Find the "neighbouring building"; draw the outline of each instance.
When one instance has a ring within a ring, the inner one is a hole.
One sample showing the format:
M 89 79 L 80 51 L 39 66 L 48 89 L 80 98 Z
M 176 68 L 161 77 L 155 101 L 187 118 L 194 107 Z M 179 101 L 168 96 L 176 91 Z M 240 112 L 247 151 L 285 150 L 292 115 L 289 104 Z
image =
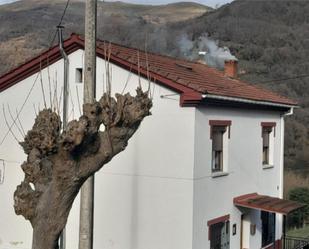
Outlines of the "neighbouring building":
M 196 249 L 279 248 L 283 233 L 283 216 L 300 207 L 297 203 L 283 200 L 284 117 L 291 114 L 297 103 L 262 88 L 237 80 L 237 61 L 227 61 L 224 73 L 202 64 L 149 53 L 118 45 L 97 41 L 97 98 L 106 90 L 107 70 L 110 65 L 112 92 L 134 92 L 140 81 L 144 89 L 150 89 L 153 99 L 152 116 L 146 118 L 125 151 L 121 153 L 96 174 L 95 185 L 94 249 Z M 37 57 L 0 77 L 0 104 L 2 110 L 0 116 L 0 182 L 0 249 L 31 249 L 31 225 L 23 217 L 15 215 L 13 207 L 13 192 L 24 177 L 20 166 L 25 157 L 22 150 L 8 130 L 9 126 L 18 140 L 22 140 L 23 131 L 31 128 L 38 109 L 52 106 L 61 112 L 61 98 L 64 69 L 64 63 L 57 45 Z M 70 38 L 64 41 L 64 47 L 69 59 L 69 119 L 79 118 L 83 93 L 83 71 L 84 39 L 73 33 Z M 66 231 L 67 237 L 67 249 L 78 249 L 79 213 L 79 198 L 77 198 L 70 213 Z M 105 60 L 107 48 L 111 49 L 110 64 Z M 15 116 L 20 112 L 19 119 Z

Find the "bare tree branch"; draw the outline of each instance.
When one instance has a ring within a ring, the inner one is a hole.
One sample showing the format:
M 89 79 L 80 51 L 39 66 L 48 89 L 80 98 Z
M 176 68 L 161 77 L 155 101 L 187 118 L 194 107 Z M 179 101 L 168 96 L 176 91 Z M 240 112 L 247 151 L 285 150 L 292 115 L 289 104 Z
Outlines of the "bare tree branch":
M 144 118 L 149 115 L 152 103 L 148 96 L 148 92 L 144 92 L 138 87 L 136 96 L 116 94 L 116 99 L 105 93 L 99 101 L 83 105 L 83 115 L 77 120 L 70 121 L 66 130 L 61 132 L 61 121 L 59 115 L 50 109 L 45 109 L 39 113 L 32 128 L 20 144 L 28 156 L 26 161 L 21 165 L 25 175 L 24 181 L 17 188 L 14 194 L 14 206 L 16 214 L 22 215 L 31 222 L 33 229 L 33 249 L 53 249 L 58 248 L 58 238 L 66 223 L 73 202 L 83 182 L 101 168 L 115 156 L 126 148 L 128 141 L 136 131 Z M 101 133 L 100 126 L 105 125 L 105 130 Z

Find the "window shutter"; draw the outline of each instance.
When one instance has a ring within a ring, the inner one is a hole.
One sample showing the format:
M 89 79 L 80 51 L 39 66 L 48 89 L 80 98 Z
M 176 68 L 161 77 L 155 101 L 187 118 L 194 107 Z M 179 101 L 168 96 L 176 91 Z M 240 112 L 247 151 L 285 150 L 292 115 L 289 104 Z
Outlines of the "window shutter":
M 263 134 L 263 147 L 269 147 L 269 133 L 264 131 Z
M 214 152 L 215 151 L 222 151 L 223 149 L 223 132 L 218 130 L 214 130 L 213 133 L 213 138 L 212 143 Z
M 269 147 L 269 135 L 272 131 L 272 127 L 263 127 L 262 133 L 263 139 L 263 146 L 265 147 Z

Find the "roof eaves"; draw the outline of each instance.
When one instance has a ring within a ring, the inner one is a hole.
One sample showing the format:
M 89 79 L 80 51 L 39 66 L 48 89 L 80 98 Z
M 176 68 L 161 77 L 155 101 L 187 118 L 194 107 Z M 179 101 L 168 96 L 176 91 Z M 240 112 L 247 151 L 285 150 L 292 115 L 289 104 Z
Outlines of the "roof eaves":
M 159 71 L 153 71 L 142 67 L 138 67 L 134 61 L 126 60 L 116 53 L 111 53 L 110 61 L 121 67 L 136 73 L 138 73 L 143 77 L 170 89 L 180 94 L 181 95 L 180 102 L 180 106 L 195 106 L 201 103 L 203 99 L 207 96 L 207 98 L 217 98 L 217 99 L 247 103 L 288 108 L 297 107 L 297 103 L 287 99 L 280 100 L 278 95 L 279 100 L 270 101 L 266 100 L 257 100 L 248 98 L 236 97 L 212 94 L 207 91 L 203 88 L 197 88 L 181 82 L 181 78 L 177 80 L 172 80 L 174 79 L 166 77 Z M 57 45 L 43 53 L 0 77 L 0 92 L 43 69 L 53 63 L 62 58 Z M 64 45 L 65 51 L 69 54 L 79 49 L 84 49 L 84 39 L 82 36 L 73 33 L 68 39 L 64 41 Z M 106 51 L 98 45 L 97 48 L 97 55 L 106 60 Z M 212 69 L 216 75 L 219 71 Z M 120 45 L 115 44 L 113 45 L 124 47 Z M 169 57 L 167 58 L 171 59 L 173 58 Z M 160 56 L 155 54 L 153 55 Z
M 203 99 L 211 99 L 224 100 L 229 101 L 246 103 L 248 104 L 261 105 L 273 107 L 279 107 L 286 108 L 291 109 L 289 108 L 294 108 L 298 107 L 297 103 L 293 103 L 293 102 L 290 103 L 266 101 L 258 100 L 243 98 L 226 96 L 210 94 L 203 94 Z
M 33 58 L 1 76 L 0 79 L 0 92 L 1 92 L 14 85 L 24 79 L 36 73 L 54 63 L 62 58 L 59 49 L 58 45 L 57 45 L 43 52 L 39 55 Z M 64 48 L 67 54 L 69 54 L 79 49 L 80 47 L 80 43 L 77 35 L 73 34 L 70 38 L 64 41 Z

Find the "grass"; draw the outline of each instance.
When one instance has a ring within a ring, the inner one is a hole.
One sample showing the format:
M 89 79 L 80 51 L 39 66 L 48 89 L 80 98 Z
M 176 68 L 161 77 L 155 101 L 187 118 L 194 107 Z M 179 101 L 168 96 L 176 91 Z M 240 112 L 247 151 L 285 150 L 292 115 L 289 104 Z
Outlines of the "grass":
M 289 236 L 296 237 L 309 238 L 309 225 L 306 226 L 302 228 L 296 229 L 292 229 L 287 232 L 288 237 Z

